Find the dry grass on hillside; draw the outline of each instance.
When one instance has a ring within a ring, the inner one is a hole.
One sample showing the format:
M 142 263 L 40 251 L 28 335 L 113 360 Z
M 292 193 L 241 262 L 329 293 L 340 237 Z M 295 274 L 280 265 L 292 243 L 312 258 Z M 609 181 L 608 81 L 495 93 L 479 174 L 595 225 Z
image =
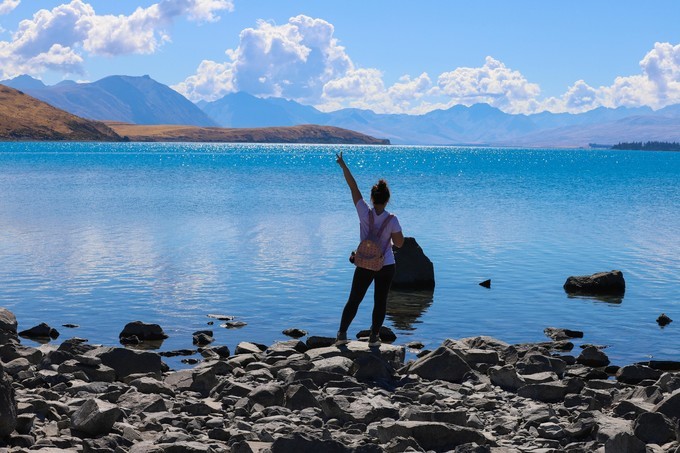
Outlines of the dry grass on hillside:
M 377 139 L 360 133 L 345 129 L 329 126 L 306 125 L 286 127 L 245 128 L 223 128 L 168 125 L 138 125 L 115 122 L 105 123 L 121 136 L 126 137 L 131 141 L 208 142 L 232 142 L 245 143 L 249 142 L 266 143 L 284 143 L 351 144 L 388 144 L 388 141 Z
M 0 140 L 62 140 L 85 141 L 117 141 L 121 138 L 112 130 L 102 123 L 86 120 L 54 107 L 12 88 L 0 84 Z

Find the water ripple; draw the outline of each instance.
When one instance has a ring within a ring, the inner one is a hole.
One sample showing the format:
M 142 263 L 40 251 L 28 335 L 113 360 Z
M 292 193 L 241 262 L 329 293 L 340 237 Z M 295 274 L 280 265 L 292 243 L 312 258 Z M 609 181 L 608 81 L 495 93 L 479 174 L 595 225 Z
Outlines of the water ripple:
M 56 326 L 71 321 L 82 327 L 69 333 L 113 345 L 123 324 L 135 319 L 159 323 L 171 334 L 163 349 L 190 347 L 191 332 L 206 327 L 206 314 L 217 312 L 233 315 L 249 324 L 240 330 L 228 330 L 213 326 L 218 343 L 232 346 L 245 339 L 266 343 L 282 339 L 281 329 L 297 326 L 317 335 L 333 335 L 349 291 L 353 269 L 346 257 L 357 244 L 358 225 L 348 192 L 333 157 L 339 146 L 289 145 L 16 143 L 0 145 L 0 304 L 14 310 L 23 329 L 44 321 Z M 665 153 L 452 147 L 384 147 L 346 146 L 341 148 L 365 194 L 379 176 L 388 179 L 394 192 L 389 209 L 398 214 L 406 235 L 415 236 L 435 265 L 437 287 L 433 295 L 393 294 L 387 321 L 401 337 L 416 338 L 433 348 L 445 338 L 487 334 L 512 342 L 544 340 L 543 328 L 551 324 L 585 331 L 587 342 L 609 345 L 608 354 L 620 363 L 649 357 L 680 359 L 680 331 L 672 325 L 661 330 L 654 321 L 662 311 L 680 320 L 680 256 L 680 153 Z M 623 270 L 629 288 L 620 303 L 566 296 L 561 287 L 567 276 L 617 268 Z M 360 329 L 370 324 L 371 290 L 352 327 Z M 488 290 L 476 284 L 488 278 L 494 283 Z

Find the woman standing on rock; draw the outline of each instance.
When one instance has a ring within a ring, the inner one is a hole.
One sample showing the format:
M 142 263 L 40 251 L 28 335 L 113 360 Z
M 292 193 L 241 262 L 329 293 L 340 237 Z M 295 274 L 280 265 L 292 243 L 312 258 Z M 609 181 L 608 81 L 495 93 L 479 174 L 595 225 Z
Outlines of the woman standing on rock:
M 336 346 L 348 343 L 347 331 L 371 283 L 375 281 L 374 290 L 374 303 L 371 329 L 369 339 L 369 346 L 376 346 L 380 344 L 379 332 L 385 317 L 388 293 L 395 273 L 395 260 L 391 245 L 402 247 L 404 240 L 398 218 L 384 209 L 390 199 L 390 192 L 386 181 L 381 179 L 371 188 L 371 196 L 372 208 L 365 202 L 355 180 L 345 162 L 341 152 L 335 156 L 342 170 L 346 181 L 351 191 L 353 202 L 357 210 L 360 222 L 360 235 L 361 241 L 359 251 L 372 240 L 379 249 L 378 259 L 366 263 L 360 254 L 356 255 L 354 262 L 357 266 L 354 273 L 350 294 L 343 311 L 339 330 L 337 334 Z

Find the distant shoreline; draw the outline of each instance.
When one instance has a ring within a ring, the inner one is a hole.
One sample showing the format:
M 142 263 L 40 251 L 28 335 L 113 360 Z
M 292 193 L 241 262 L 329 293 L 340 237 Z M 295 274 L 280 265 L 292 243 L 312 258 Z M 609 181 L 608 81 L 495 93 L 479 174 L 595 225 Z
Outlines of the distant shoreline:
M 351 144 L 374 145 L 389 145 L 390 141 L 386 139 L 379 139 L 360 133 L 346 129 L 331 126 L 309 125 L 278 127 L 246 128 L 230 128 L 175 125 L 142 125 L 118 122 L 103 122 L 126 141 L 137 142 L 190 142 L 219 143 L 288 143 L 311 144 Z
M 650 141 L 646 142 L 621 142 L 616 145 L 611 146 L 611 149 L 618 150 L 629 150 L 652 151 L 680 151 L 680 143 L 674 142 L 669 142 Z

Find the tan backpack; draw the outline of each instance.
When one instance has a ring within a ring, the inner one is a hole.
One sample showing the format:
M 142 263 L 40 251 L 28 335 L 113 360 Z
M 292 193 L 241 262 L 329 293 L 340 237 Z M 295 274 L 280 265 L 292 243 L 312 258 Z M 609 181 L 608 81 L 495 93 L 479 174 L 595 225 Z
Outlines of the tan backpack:
M 380 248 L 380 239 L 385 228 L 391 221 L 394 216 L 391 214 L 385 220 L 376 234 L 374 234 L 374 220 L 372 209 L 369 213 L 369 231 L 366 239 L 362 240 L 350 259 L 356 266 L 374 271 L 378 271 L 382 269 L 384 261 L 384 255 L 390 243 L 389 237 L 386 244 L 383 248 Z

